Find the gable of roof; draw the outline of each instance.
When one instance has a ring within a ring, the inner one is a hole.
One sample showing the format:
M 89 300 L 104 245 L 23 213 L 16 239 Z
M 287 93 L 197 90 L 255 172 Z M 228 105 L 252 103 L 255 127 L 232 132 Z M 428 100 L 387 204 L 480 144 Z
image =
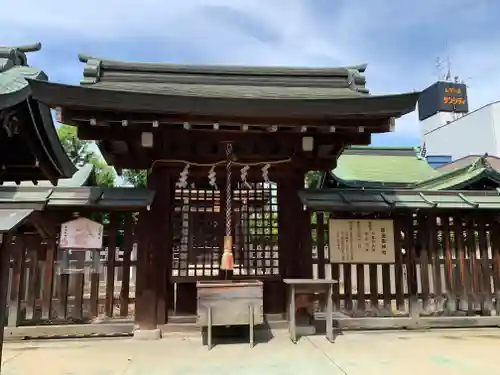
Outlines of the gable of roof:
M 462 189 L 473 183 L 486 178 L 496 182 L 500 184 L 500 171 L 496 169 L 490 164 L 488 155 L 478 157 L 473 156 L 461 159 L 459 163 L 455 163 L 455 168 L 450 168 L 447 170 L 443 171 L 434 177 L 416 184 L 415 188 L 427 190 L 441 190 Z
M 441 172 L 448 172 L 465 166 L 470 165 L 476 160 L 483 157 L 493 169 L 500 172 L 500 158 L 492 155 L 484 154 L 486 155 L 469 155 L 443 165 L 437 169 Z

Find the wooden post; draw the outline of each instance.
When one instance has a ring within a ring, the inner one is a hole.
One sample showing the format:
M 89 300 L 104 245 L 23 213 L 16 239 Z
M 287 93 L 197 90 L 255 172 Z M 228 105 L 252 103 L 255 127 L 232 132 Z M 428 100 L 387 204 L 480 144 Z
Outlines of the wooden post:
M 295 231 L 297 238 L 297 242 L 299 245 L 299 258 L 300 270 L 299 270 L 301 277 L 308 279 L 313 279 L 313 271 L 312 267 L 313 263 L 312 255 L 311 222 L 309 211 L 305 209 L 298 194 L 300 190 L 304 189 L 305 176 L 305 172 L 300 170 L 296 172 L 291 182 L 293 181 L 291 200 L 291 208 L 292 217 L 297 216 L 297 220 L 295 222 Z M 322 252 L 324 259 L 324 248 L 322 248 L 317 250 Z
M 419 304 L 416 268 L 416 253 L 413 222 L 413 218 L 412 213 L 407 213 L 405 216 L 404 224 L 405 242 L 407 254 L 406 255 L 406 259 L 408 290 L 409 299 L 410 317 L 415 320 L 416 325 L 420 317 L 420 304 Z
M 489 259 L 488 253 L 487 230 L 486 228 L 487 220 L 483 215 L 478 215 L 477 219 L 478 231 L 478 244 L 480 252 L 481 272 L 481 280 L 482 286 L 481 290 L 483 295 L 482 315 L 490 316 L 493 309 L 492 301 L 491 286 L 491 280 L 492 276 Z
M 114 289 L 115 273 L 116 255 L 116 251 L 118 228 L 118 224 L 119 218 L 117 213 L 114 212 L 110 214 L 110 221 L 108 229 L 108 244 L 106 272 L 106 286 L 105 309 L 105 313 L 108 318 L 112 318 L 114 310 Z
M 492 223 L 491 234 L 492 259 L 492 271 L 494 287 L 495 297 L 495 306 L 496 314 L 500 314 L 500 225 L 495 219 Z
M 155 240 L 154 245 L 158 254 L 157 270 L 158 296 L 158 304 L 157 308 L 158 324 L 166 324 L 168 321 L 168 313 L 169 309 L 173 304 L 173 289 L 171 285 L 172 251 L 173 236 L 172 225 L 172 209 L 174 201 L 175 189 L 173 182 L 167 170 L 163 169 L 159 169 L 154 177 L 154 184 L 150 187 L 156 191 L 156 195 L 152 210 L 155 217 L 155 221 L 156 227 L 154 236 Z
M 312 258 L 310 232 L 310 220 L 308 212 L 303 209 L 303 206 L 298 195 L 298 191 L 304 187 L 304 175 L 303 171 L 291 170 L 288 176 L 281 175 L 279 179 L 275 179 L 278 184 L 277 188 L 278 192 L 278 224 L 279 228 L 278 235 L 278 239 L 280 256 L 280 275 L 284 278 L 312 278 Z M 275 295 L 269 299 L 270 308 L 273 312 L 285 311 L 285 302 L 286 288 L 284 284 L 280 284 L 275 286 L 272 290 Z
M 37 235 L 32 235 L 27 238 L 27 248 L 29 263 L 29 276 L 27 292 L 26 313 L 25 320 L 33 320 L 35 312 L 36 306 L 36 299 L 38 298 L 39 288 L 38 280 L 39 276 L 39 266 L 38 262 L 39 258 L 41 237 Z
M 0 233 L 0 372 L 1 374 L 2 355 L 3 351 L 4 331 L 6 317 L 7 295 L 8 283 L 10 264 L 10 247 L 11 235 L 5 235 Z
M 54 268 L 56 249 L 56 238 L 49 238 L 46 246 L 45 263 L 43 281 L 42 308 L 42 320 L 49 320 L 51 317 L 53 288 L 54 284 Z
M 303 238 L 306 232 L 310 238 L 310 220 L 307 211 L 305 211 L 298 195 L 298 191 L 304 187 L 304 173 L 300 171 L 292 171 L 289 175 L 278 182 L 278 192 L 279 212 L 278 216 L 279 224 L 279 228 L 280 260 L 284 261 L 286 265 L 286 274 L 282 277 L 293 278 L 312 278 L 312 256 L 309 238 L 305 239 Z M 303 229 L 306 224 L 309 229 L 308 233 Z
M 127 317 L 129 314 L 129 303 L 130 281 L 130 273 L 131 257 L 134 239 L 133 226 L 133 217 L 132 212 L 126 212 L 124 219 L 124 228 L 123 251 L 122 276 L 122 284 L 120 294 L 120 317 Z
M 279 209 L 278 216 L 278 224 L 279 228 L 278 235 L 280 266 L 280 273 L 283 278 L 294 278 L 296 258 L 297 253 L 293 251 L 294 241 L 290 226 L 291 220 L 289 201 L 289 191 L 290 189 L 285 180 L 283 180 L 278 182 L 277 190 L 278 192 L 278 205 Z
M 24 236 L 18 235 L 15 240 L 12 253 L 14 261 L 13 272 L 13 279 L 9 299 L 9 307 L 8 326 L 16 327 L 19 323 L 22 292 L 24 289 L 25 276 L 24 272 L 25 268 L 25 251 Z
M 155 199 L 149 211 L 141 212 L 139 216 L 138 235 L 137 289 L 136 296 L 136 323 L 139 327 L 139 331 L 146 331 L 157 330 L 157 325 L 166 323 L 168 318 L 169 292 L 173 288 L 169 288 L 172 258 L 171 251 L 172 251 L 171 208 L 174 193 L 168 173 L 163 169 L 155 169 L 148 177 L 148 188 L 156 191 Z M 160 336 L 159 331 L 153 335 Z
M 154 229 L 154 215 L 149 211 L 143 211 L 139 213 L 138 232 L 137 269 L 137 278 L 135 308 L 135 320 L 138 331 L 143 332 L 151 331 L 157 329 L 157 292 L 156 267 L 157 255 L 154 250 L 151 233 Z

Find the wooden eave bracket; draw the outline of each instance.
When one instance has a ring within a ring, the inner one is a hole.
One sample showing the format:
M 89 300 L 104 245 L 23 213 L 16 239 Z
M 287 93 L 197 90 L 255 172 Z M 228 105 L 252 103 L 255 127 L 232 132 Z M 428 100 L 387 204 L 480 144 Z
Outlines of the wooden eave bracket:
M 434 208 L 437 207 L 438 204 L 435 202 L 426 197 L 422 192 L 419 192 L 418 194 L 421 199 L 426 203 Z
M 462 193 L 458 193 L 459 198 L 469 205 L 470 205 L 475 208 L 478 208 L 479 206 L 480 205 L 476 202 L 474 202 L 469 199 Z
M 395 202 L 390 200 L 385 193 L 380 193 L 380 195 L 384 202 L 392 208 L 395 206 Z
M 45 214 L 40 211 L 35 211 L 31 213 L 27 221 L 35 228 L 42 238 L 47 239 L 52 238 L 56 236 L 56 230 L 57 226 L 54 220 L 46 212 Z

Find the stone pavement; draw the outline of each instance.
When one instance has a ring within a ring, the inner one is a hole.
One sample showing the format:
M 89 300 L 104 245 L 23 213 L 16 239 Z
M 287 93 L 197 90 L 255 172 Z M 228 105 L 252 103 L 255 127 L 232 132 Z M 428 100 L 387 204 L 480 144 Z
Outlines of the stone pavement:
M 321 374 L 336 375 L 341 374 L 356 375 L 365 374 L 376 375 L 440 373 L 445 375 L 487 373 L 491 375 L 500 374 L 498 363 L 500 343 L 500 329 L 476 329 L 472 330 L 448 330 L 417 332 L 371 332 L 361 333 L 353 332 L 337 337 L 335 344 L 330 344 L 321 336 L 303 338 L 295 345 L 291 343 L 285 333 L 281 330 L 270 342 L 258 344 L 252 349 L 246 344 L 221 344 L 209 351 L 201 345 L 201 340 L 195 336 L 172 335 L 168 338 L 152 342 L 141 342 L 130 339 L 34 341 L 30 342 L 4 343 L 2 375 L 40 374 L 61 375 L 154 375 L 161 374 L 192 375 L 224 375 L 229 374 L 254 375 L 295 375 Z

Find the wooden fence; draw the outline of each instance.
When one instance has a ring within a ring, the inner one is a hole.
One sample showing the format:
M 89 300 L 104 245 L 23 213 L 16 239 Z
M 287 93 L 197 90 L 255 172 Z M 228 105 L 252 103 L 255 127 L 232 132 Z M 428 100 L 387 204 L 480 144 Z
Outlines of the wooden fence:
M 339 279 L 339 284 L 335 285 L 333 298 L 337 318 L 351 321 L 370 318 L 370 324 L 362 327 L 381 327 L 379 320 L 394 328 L 394 319 L 417 320 L 423 318 L 456 318 L 454 325 L 467 325 L 465 318 L 474 318 L 477 326 L 479 321 L 500 325 L 500 226 L 493 216 L 466 214 L 447 214 L 429 215 L 406 213 L 391 215 L 395 223 L 395 264 L 330 264 L 328 245 L 328 213 L 314 213 L 312 232 L 313 246 L 313 277 Z M 135 222 L 132 213 L 112 213 L 101 216 L 105 226 L 104 249 L 101 253 L 101 264 L 97 273 L 86 271 L 82 273 L 58 274 L 57 238 L 44 242 L 36 235 L 17 235 L 11 244 L 12 255 L 8 289 L 8 326 L 85 323 L 107 320 L 133 320 L 134 315 L 136 268 Z M 177 293 L 185 293 L 177 288 Z
M 88 323 L 112 318 L 133 319 L 134 312 L 137 248 L 134 237 L 134 218 L 132 213 L 107 213 L 99 215 L 104 225 L 104 249 L 100 253 L 100 265 L 94 273 L 88 267 L 82 273 L 58 273 L 58 254 L 66 250 L 58 249 L 56 238 L 44 242 L 38 235 L 33 234 L 17 235 L 10 245 L 11 254 L 7 299 L 8 310 L 7 326 L 82 323 Z
M 339 284 L 334 287 L 334 307 L 341 316 L 352 318 L 359 317 L 489 317 L 500 316 L 500 232 L 499 225 L 493 216 L 487 216 L 483 213 L 477 214 L 465 214 L 417 215 L 411 213 L 392 215 L 395 223 L 395 264 L 329 264 L 328 225 L 329 213 L 314 213 L 315 218 L 312 233 L 314 246 L 313 251 L 313 273 L 316 278 L 339 279 Z

